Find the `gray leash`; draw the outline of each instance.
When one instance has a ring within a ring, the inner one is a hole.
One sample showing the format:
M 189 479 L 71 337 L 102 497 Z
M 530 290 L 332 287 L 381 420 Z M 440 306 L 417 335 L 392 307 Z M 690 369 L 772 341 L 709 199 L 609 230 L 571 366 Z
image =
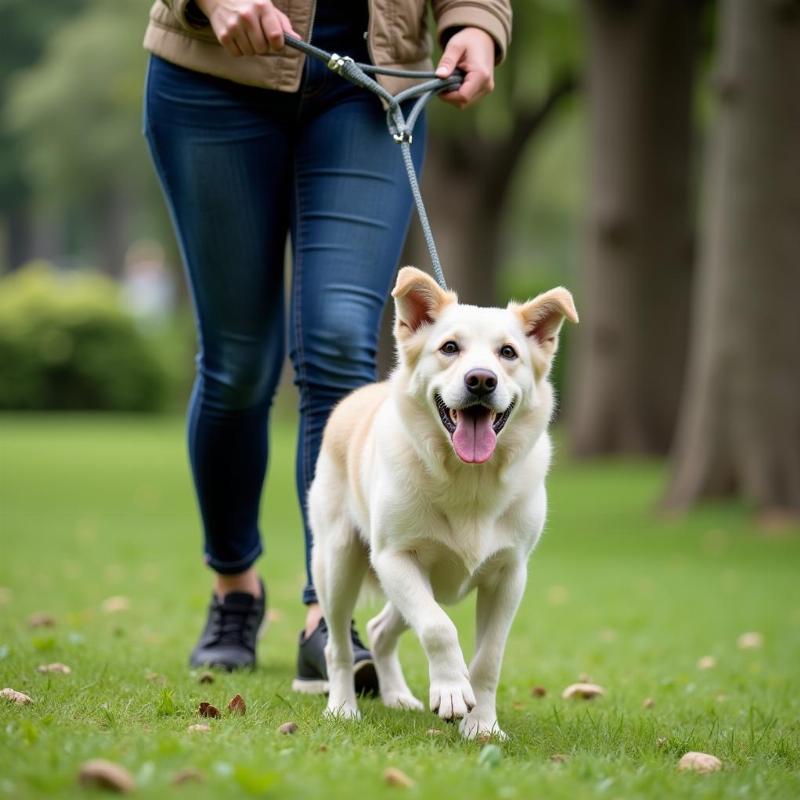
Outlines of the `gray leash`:
M 329 52 L 294 37 L 284 34 L 285 44 L 327 64 L 328 68 L 352 83 L 375 94 L 387 104 L 387 126 L 392 137 L 400 146 L 412 193 L 437 282 L 443 289 L 447 289 L 438 253 L 424 204 L 412 158 L 410 146 L 413 138 L 413 129 L 423 109 L 433 96 L 441 92 L 458 88 L 464 80 L 464 74 L 457 70 L 448 79 L 437 78 L 434 72 L 395 69 L 355 62 L 352 58 Z M 392 95 L 370 75 L 423 79 L 423 82 Z M 416 100 L 406 119 L 401 108 L 401 103 L 412 99 Z

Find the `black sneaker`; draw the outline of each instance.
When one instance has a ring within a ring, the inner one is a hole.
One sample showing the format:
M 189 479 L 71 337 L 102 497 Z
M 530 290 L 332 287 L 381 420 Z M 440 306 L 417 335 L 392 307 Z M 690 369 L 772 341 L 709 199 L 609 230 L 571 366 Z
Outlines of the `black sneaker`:
M 213 591 L 205 627 L 190 657 L 190 666 L 195 667 L 218 667 L 230 671 L 242 668 L 254 668 L 256 661 L 256 646 L 259 630 L 265 617 L 266 603 L 266 589 L 261 581 L 261 597 L 257 598 L 246 592 L 228 592 L 220 602 Z
M 304 630 L 300 634 L 296 677 L 292 683 L 292 690 L 308 694 L 327 694 L 329 687 L 324 649 L 328 639 L 328 630 L 324 617 L 313 633 L 306 639 Z M 354 655 L 354 663 L 353 670 L 356 695 L 377 696 L 379 692 L 378 680 L 371 654 L 360 639 L 353 622 L 351 622 L 351 637 Z

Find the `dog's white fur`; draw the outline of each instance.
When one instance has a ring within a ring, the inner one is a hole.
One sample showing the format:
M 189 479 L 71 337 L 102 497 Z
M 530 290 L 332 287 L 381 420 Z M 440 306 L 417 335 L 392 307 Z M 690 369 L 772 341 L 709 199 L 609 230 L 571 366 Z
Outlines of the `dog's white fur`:
M 459 719 L 463 736 L 504 736 L 496 720 L 496 691 L 506 639 L 525 587 L 527 560 L 542 531 L 546 513 L 545 477 L 549 467 L 551 447 L 547 429 L 554 402 L 548 375 L 563 319 L 578 321 L 571 295 L 566 289 L 556 288 L 522 305 L 512 303 L 505 309 L 463 305 L 421 271 L 408 267 L 401 269 L 393 292 L 396 308 L 395 335 L 400 362 L 388 381 L 363 387 L 348 396 L 332 411 L 307 503 L 314 540 L 312 566 L 314 581 L 330 633 L 326 654 L 329 681 L 328 716 L 359 718 L 354 687 L 350 621 L 363 579 L 373 572 L 389 602 L 367 627 L 383 702 L 392 708 L 423 709 L 406 684 L 397 653 L 398 637 L 409 625 L 417 633 L 430 664 L 430 707 L 444 719 Z M 480 464 L 465 464 L 457 455 L 433 398 L 438 394 L 450 409 L 460 409 L 473 400 L 465 386 L 465 374 L 474 367 L 493 371 L 499 380 L 489 399 L 496 414 L 515 404 L 490 459 Z M 477 588 L 476 653 L 467 668 L 455 626 L 440 604 L 456 602 Z M 446 341 L 455 341 L 460 349 L 455 355 L 440 352 Z M 518 357 L 512 360 L 500 354 L 502 346 L 511 344 Z

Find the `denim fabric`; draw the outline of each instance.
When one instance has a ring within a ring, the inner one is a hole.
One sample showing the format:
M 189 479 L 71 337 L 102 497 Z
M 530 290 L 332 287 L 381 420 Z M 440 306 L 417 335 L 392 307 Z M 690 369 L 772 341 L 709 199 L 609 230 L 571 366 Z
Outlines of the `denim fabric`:
M 145 133 L 173 220 L 193 300 L 199 343 L 197 374 L 188 415 L 189 455 L 204 529 L 206 561 L 217 573 L 237 573 L 251 566 L 262 551 L 258 514 L 268 455 L 268 419 L 287 344 L 301 401 L 296 463 L 296 486 L 304 522 L 308 581 L 302 600 L 316 602 L 309 565 L 311 543 L 305 504 L 327 418 L 336 402 L 350 391 L 375 379 L 375 358 L 380 317 L 396 270 L 413 203 L 399 149 L 386 130 L 384 112 L 376 97 L 347 83 L 316 61 L 308 60 L 300 92 L 290 94 L 249 87 L 188 70 L 151 56 L 145 91 Z M 366 47 L 360 32 L 343 28 L 320 30 L 316 27 L 313 42 L 366 61 Z M 293 268 L 288 321 L 284 306 L 283 267 L 287 234 L 291 237 Z M 414 140 L 414 157 L 419 168 L 424 146 L 424 120 Z

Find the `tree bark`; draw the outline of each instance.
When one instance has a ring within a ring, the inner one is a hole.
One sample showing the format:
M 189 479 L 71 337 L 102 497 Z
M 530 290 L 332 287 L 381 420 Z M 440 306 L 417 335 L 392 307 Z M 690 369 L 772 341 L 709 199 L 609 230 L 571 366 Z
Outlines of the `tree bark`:
M 800 3 L 795 0 L 724 0 L 720 10 L 720 53 L 716 84 L 719 110 L 706 184 L 706 213 L 692 334 L 692 357 L 673 459 L 671 480 L 666 496 L 667 506 L 684 508 L 708 497 L 737 496 L 764 512 L 800 514 L 800 203 Z
M 591 185 L 583 287 L 579 304 L 581 316 L 566 412 L 574 452 L 581 456 L 616 454 L 665 454 L 668 450 L 675 426 L 685 365 L 692 255 L 692 95 L 702 4 L 694 0 L 590 0 L 586 3 L 589 53 L 588 90 L 590 129 Z

